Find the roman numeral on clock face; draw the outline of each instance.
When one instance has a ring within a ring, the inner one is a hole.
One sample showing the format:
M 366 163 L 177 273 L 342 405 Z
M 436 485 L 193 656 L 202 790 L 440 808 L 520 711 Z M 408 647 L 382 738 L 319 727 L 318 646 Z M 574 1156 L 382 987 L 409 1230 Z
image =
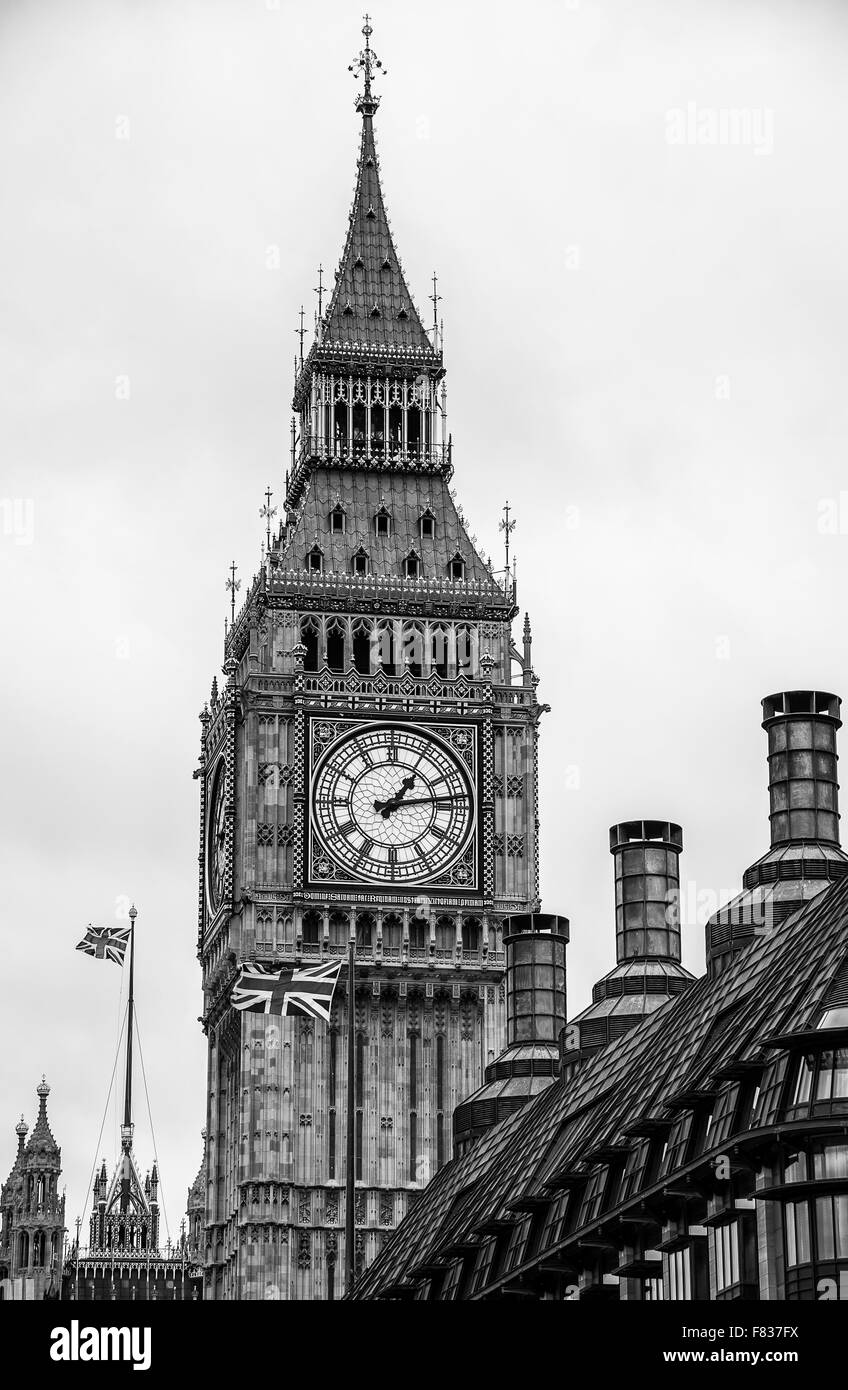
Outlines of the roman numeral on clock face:
M 340 836 L 347 836 L 353 831 L 357 829 L 355 822 L 349 819 L 338 824 L 331 832 L 333 838 Z

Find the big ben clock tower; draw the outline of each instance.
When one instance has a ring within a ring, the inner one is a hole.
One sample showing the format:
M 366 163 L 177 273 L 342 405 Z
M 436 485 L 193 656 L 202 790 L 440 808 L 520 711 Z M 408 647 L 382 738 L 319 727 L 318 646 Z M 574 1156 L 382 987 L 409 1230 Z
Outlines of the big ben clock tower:
M 537 908 L 537 704 L 527 621 L 520 653 L 510 635 L 517 608 L 510 568 L 496 574 L 475 548 L 450 488 L 453 468 L 440 330 L 425 330 L 406 284 L 386 217 L 374 137 L 376 57 L 367 20 L 359 59 L 361 143 L 347 238 L 327 304 L 321 297 L 315 338 L 299 366 L 283 519 L 226 634 L 223 684 L 202 713 L 199 941 L 208 1052 L 205 1297 L 323 1299 L 342 1296 L 348 1029 L 355 1038 L 355 1264 L 363 1269 L 452 1150 L 451 1116 L 456 1104 L 482 1084 L 484 1067 L 504 1046 L 502 917 Z M 356 998 L 339 983 L 330 1024 L 236 1012 L 228 999 L 241 963 L 297 966 L 346 954 L 350 934 L 356 938 Z

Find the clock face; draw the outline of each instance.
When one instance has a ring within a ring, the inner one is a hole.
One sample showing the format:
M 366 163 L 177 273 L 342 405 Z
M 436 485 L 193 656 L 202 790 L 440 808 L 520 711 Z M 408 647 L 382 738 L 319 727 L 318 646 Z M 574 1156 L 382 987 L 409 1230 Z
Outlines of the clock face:
M 216 911 L 223 897 L 225 878 L 226 852 L 226 806 L 225 767 L 223 761 L 219 766 L 215 775 L 210 803 L 207 833 L 207 877 L 209 906 L 212 912 Z
M 450 744 L 431 732 L 415 727 L 389 725 L 357 728 L 332 743 L 316 767 L 312 785 L 312 826 L 318 849 L 318 874 L 333 871 L 354 880 L 403 884 L 429 882 L 446 874 L 464 853 L 475 826 L 474 788 L 466 764 Z M 471 744 L 470 731 L 461 734 Z

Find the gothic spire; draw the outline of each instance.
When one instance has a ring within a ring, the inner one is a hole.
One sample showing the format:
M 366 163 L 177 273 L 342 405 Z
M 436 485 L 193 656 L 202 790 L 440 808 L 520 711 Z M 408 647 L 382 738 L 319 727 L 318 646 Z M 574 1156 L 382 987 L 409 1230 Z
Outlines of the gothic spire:
M 383 67 L 370 45 L 371 28 L 367 15 L 364 28 L 365 46 L 350 70 L 364 81 L 355 106 L 363 118 L 356 185 L 346 241 L 327 312 L 319 323 L 320 344 L 327 346 L 357 344 L 360 348 L 432 355 L 433 347 L 408 290 L 391 234 L 380 181 L 373 120 L 379 101 L 372 86 L 377 70 Z

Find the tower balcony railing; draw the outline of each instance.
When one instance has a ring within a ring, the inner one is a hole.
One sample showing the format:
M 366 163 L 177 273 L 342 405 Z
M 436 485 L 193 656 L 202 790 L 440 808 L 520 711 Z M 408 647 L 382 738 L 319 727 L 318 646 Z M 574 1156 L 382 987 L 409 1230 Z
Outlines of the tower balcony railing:
M 309 462 L 319 462 L 334 466 L 406 469 L 413 471 L 440 471 L 451 466 L 451 449 L 449 444 L 437 444 L 419 440 L 408 440 L 405 445 L 401 440 L 386 440 L 378 433 L 368 436 L 356 430 L 352 439 L 339 436 L 331 439 L 323 438 L 311 432 L 302 436 L 296 458 L 296 469 Z
M 310 431 L 299 438 L 285 506 L 290 510 L 298 506 L 310 469 L 316 465 L 384 471 L 400 471 L 428 474 L 440 474 L 448 481 L 453 473 L 451 444 L 427 442 L 423 440 L 390 440 L 377 433 L 354 432 L 352 439 L 346 436 L 323 437 Z
M 513 609 L 515 604 L 515 587 L 511 581 L 504 587 L 493 575 L 483 579 L 454 580 L 444 576 L 422 576 L 418 578 L 380 573 L 359 574 L 347 571 L 314 570 L 303 568 L 285 570 L 272 567 L 266 590 L 271 595 L 297 595 L 305 604 L 320 607 L 327 598 L 341 598 L 354 605 L 363 601 L 380 604 L 425 604 L 432 601 L 467 606 L 506 608 Z
M 375 940 L 371 942 L 358 942 L 356 946 L 356 959 L 360 964 L 423 965 L 436 969 L 457 968 L 499 969 L 505 965 L 505 952 L 490 949 L 486 951 L 481 947 L 474 949 L 412 945 L 384 945 Z M 348 940 L 326 940 L 306 942 L 257 940 L 253 951 L 248 953 L 248 960 L 290 962 L 299 959 L 314 961 L 347 956 Z

